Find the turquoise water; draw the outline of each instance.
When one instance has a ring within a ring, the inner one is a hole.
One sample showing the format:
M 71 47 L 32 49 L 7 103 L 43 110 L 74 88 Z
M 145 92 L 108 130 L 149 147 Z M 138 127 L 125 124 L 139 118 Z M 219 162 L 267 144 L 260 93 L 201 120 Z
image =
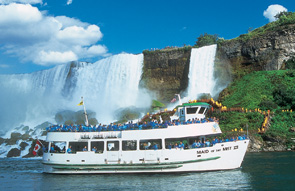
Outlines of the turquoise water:
M 40 159 L 0 159 L 0 191 L 13 190 L 69 190 L 73 191 L 78 190 L 132 190 L 152 191 L 161 190 L 181 191 L 194 190 L 295 190 L 295 152 L 274 152 L 272 153 L 247 153 L 241 168 L 234 170 L 199 173 L 165 174 L 136 174 L 130 175 L 126 174 L 114 175 L 55 175 L 42 173 L 42 165 Z

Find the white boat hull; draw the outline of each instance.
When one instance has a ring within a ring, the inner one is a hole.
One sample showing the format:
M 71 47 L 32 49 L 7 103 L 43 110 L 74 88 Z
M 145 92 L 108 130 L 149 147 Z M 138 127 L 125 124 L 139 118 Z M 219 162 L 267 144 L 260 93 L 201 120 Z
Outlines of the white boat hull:
M 109 152 L 106 152 L 99 154 L 89 151 L 90 152 L 77 152 L 76 154 L 60 153 L 44 153 L 43 159 L 44 171 L 46 173 L 71 174 L 102 173 L 102 174 L 111 173 L 162 173 L 185 172 L 196 172 L 207 171 L 226 170 L 239 168 L 241 165 L 249 143 L 249 140 L 239 140 L 239 141 L 219 143 L 211 147 L 206 147 L 194 149 L 177 149 L 145 150 Z

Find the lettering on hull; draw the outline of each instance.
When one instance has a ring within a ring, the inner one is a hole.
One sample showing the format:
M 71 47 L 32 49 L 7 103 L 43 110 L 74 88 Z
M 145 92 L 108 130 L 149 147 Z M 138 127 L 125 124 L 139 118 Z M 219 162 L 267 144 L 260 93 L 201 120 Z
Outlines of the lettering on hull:
M 227 151 L 231 150 L 231 147 L 225 147 L 224 146 L 223 151 Z
M 204 154 L 209 153 L 209 152 L 208 148 L 207 150 L 203 150 L 197 151 L 197 154 Z

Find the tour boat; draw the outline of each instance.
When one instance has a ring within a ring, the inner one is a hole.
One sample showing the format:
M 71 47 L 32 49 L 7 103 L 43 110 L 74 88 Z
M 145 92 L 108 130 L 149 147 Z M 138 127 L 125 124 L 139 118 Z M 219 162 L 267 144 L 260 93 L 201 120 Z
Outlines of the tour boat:
M 218 137 L 222 134 L 218 121 L 210 119 L 205 120 L 207 112 L 212 108 L 208 103 L 200 102 L 195 103 L 185 103 L 178 106 L 174 115 L 178 118 L 171 121 L 163 126 L 158 125 L 145 128 L 143 126 L 124 129 L 107 129 L 95 128 L 88 131 L 58 132 L 47 132 L 48 151 L 44 152 L 42 162 L 45 173 L 67 174 L 108 173 L 163 173 L 186 172 L 194 172 L 224 170 L 235 169 L 240 167 L 246 152 L 249 141 L 246 137 L 240 137 L 235 140 L 229 140 L 217 141 Z M 213 140 L 213 144 L 208 142 L 208 140 Z M 55 146 L 62 149 L 54 149 Z

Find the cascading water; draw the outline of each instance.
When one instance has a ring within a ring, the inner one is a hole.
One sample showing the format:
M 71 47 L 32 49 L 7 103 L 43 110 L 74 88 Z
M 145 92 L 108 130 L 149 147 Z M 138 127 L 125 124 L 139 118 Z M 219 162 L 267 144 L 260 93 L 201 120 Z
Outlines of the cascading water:
M 55 124 L 54 117 L 56 112 L 69 109 L 76 111 L 80 109 L 77 105 L 80 101 L 80 97 L 83 96 L 87 108 L 96 112 L 99 122 L 107 123 L 113 119 L 111 114 L 118 108 L 132 106 L 136 105 L 136 102 L 139 91 L 138 87 L 142 71 L 143 58 L 143 54 L 136 55 L 130 54 L 119 54 L 99 61 L 93 64 L 88 63 L 77 63 L 73 68 L 73 63 L 64 65 L 57 66 L 51 69 L 28 74 L 6 75 L 0 75 L 0 87 L 1 91 L 0 96 L 1 113 L 0 118 L 0 134 L 8 130 L 14 128 L 22 123 L 33 127 L 45 121 L 49 121 Z
M 112 115 L 114 111 L 120 108 L 132 106 L 135 106 L 139 90 L 139 83 L 142 71 L 143 58 L 143 54 L 138 55 L 126 54 L 120 54 L 99 61 L 92 65 L 86 68 L 81 69 L 78 73 L 79 77 L 77 81 L 76 90 L 74 97 L 84 96 L 86 107 L 93 110 L 98 113 L 97 117 L 98 121 L 109 122 L 113 120 Z
M 187 101 L 191 99 L 197 99 L 200 95 L 204 93 L 209 94 L 213 96 L 216 94 L 215 89 L 216 82 L 214 78 L 214 63 L 217 45 L 209 45 L 211 46 L 207 46 L 199 48 L 192 48 L 191 53 L 190 61 L 189 76 L 188 75 L 189 81 L 187 91 L 187 97 L 183 99 L 185 100 L 183 101 Z

